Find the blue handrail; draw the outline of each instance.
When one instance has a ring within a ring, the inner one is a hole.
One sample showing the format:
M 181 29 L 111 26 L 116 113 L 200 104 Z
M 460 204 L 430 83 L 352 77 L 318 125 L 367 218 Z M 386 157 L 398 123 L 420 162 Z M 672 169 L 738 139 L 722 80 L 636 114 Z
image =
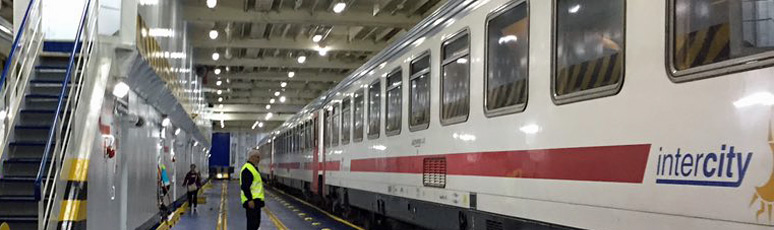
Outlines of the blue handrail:
M 89 7 L 92 1 L 93 0 L 88 0 L 84 7 L 83 13 L 74 42 L 73 49 L 70 55 L 65 77 L 62 83 L 62 88 L 59 95 L 58 100 L 57 108 L 55 112 L 52 125 L 49 131 L 48 138 L 35 182 L 35 197 L 37 201 L 41 200 L 41 182 L 45 166 L 48 160 L 48 156 L 50 155 L 51 148 L 56 132 L 56 128 L 58 124 L 60 115 L 64 101 L 64 97 L 71 78 L 72 69 L 74 64 L 76 52 L 77 52 L 82 44 L 80 40 L 84 30 L 89 11 Z
M 23 34 L 25 27 L 27 23 L 29 13 L 32 7 L 36 0 L 30 0 L 23 18 L 16 35 L 7 59 L 5 63 L 4 68 L 0 77 L 0 89 L 2 89 L 6 80 L 8 71 L 13 60 L 19 41 Z

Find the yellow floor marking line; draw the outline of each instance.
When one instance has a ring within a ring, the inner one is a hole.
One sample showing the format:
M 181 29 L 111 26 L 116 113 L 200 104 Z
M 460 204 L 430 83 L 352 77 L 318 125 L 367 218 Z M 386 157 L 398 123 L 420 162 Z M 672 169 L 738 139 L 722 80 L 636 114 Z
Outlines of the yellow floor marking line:
M 271 191 L 276 191 L 285 195 L 301 203 L 318 211 L 337 221 L 349 226 L 355 229 L 360 230 L 367 230 L 363 228 L 355 225 L 349 222 L 331 214 L 317 207 L 297 198 L 289 195 L 281 191 L 277 190 L 273 190 Z
M 288 230 L 288 229 L 271 211 L 268 207 L 263 207 L 264 211 L 266 212 L 270 219 L 278 229 L 279 230 Z
M 225 218 L 224 218 L 226 210 L 225 211 L 227 187 L 226 183 L 222 183 L 221 194 L 221 203 L 219 209 L 217 222 L 216 229 L 219 230 L 226 230 L 225 226 L 226 222 Z

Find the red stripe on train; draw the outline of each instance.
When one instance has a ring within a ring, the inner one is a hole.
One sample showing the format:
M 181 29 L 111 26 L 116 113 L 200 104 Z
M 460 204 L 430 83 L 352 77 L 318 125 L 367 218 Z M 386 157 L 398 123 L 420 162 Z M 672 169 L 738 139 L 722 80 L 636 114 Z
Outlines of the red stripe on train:
M 447 175 L 506 177 L 518 177 L 523 178 L 610 182 L 642 183 L 651 144 L 611 146 L 548 149 L 467 153 L 380 158 L 356 159 L 351 161 L 351 172 L 371 172 L 410 173 L 419 174 L 423 173 L 423 161 L 427 158 L 445 158 L 447 166 Z
M 279 163 L 278 162 L 277 167 L 281 169 L 297 169 L 312 170 L 313 162 L 287 162 L 285 163 Z M 323 162 L 318 163 L 318 169 L 324 169 L 330 171 L 339 171 L 340 169 L 341 162 L 339 161 L 328 161 L 330 162 L 321 163 Z

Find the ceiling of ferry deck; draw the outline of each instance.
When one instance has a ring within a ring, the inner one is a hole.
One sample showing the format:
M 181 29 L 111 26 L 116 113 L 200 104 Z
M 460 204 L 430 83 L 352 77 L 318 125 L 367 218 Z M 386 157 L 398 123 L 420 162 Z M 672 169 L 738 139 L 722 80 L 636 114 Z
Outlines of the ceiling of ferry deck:
M 194 49 L 194 62 L 205 79 L 206 98 L 214 118 L 213 128 L 215 132 L 232 131 L 264 131 L 273 129 L 297 112 L 305 105 L 337 84 L 350 73 L 406 32 L 417 23 L 430 14 L 446 0 L 218 0 L 215 8 L 211 9 L 206 5 L 207 0 L 185 0 L 184 17 L 189 23 L 189 36 Z M 345 3 L 347 7 L 340 13 L 334 13 L 337 3 Z M 210 30 L 219 31 L 216 39 L 210 39 Z M 220 118 L 224 119 L 225 128 L 220 128 Z M 213 53 L 218 53 L 219 59 L 213 61 Z M 300 56 L 306 56 L 305 62 L 299 63 Z M 263 127 L 257 127 L 257 121 L 263 122 Z M 267 113 L 274 115 L 267 120 Z M 214 74 L 217 68 L 221 74 Z M 285 102 L 279 101 L 284 96 Z

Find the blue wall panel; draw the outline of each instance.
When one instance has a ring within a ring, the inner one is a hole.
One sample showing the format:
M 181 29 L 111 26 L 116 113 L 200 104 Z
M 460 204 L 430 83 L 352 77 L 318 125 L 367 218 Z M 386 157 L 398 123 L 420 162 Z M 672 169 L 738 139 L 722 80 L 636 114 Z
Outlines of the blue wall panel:
M 229 166 L 230 160 L 230 133 L 213 133 L 212 138 L 212 143 L 210 163 L 210 167 Z

